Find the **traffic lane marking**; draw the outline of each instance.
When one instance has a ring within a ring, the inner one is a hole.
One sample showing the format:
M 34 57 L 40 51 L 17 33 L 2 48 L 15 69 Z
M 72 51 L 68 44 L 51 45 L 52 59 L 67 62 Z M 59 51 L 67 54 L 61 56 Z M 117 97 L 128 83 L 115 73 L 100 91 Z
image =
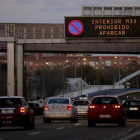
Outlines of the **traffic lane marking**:
M 61 128 L 56 128 L 56 130 L 64 129 L 66 127 L 59 127 Z
M 137 132 L 132 134 L 121 139 L 119 140 L 127 140 L 136 136 L 140 134 L 140 131 Z
M 76 123 L 78 124 L 74 124 L 76 125 L 80 125 L 82 123 Z
M 29 133 L 29 135 L 35 135 L 40 133 L 42 132 L 36 132 L 32 133 Z

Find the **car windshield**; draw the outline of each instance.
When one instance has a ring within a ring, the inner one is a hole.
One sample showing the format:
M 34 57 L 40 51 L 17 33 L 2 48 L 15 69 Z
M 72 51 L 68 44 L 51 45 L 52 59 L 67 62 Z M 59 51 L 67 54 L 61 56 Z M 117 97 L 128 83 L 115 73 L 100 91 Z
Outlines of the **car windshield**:
M 69 99 L 56 98 L 54 99 L 50 99 L 48 102 L 48 104 L 56 103 L 63 104 L 69 104 Z
M 94 98 L 93 103 L 94 104 L 117 104 L 118 103 L 116 98 L 110 97 L 96 97 L 98 98 Z
M 74 105 L 78 106 L 79 105 L 89 105 L 89 102 L 87 101 L 74 101 Z
M 7 98 L 4 99 L 3 97 L 1 100 L 0 98 L 0 106 L 13 106 L 14 104 L 14 106 L 18 105 L 22 105 L 21 99 Z
M 126 101 L 125 105 L 128 106 L 140 106 L 140 101 Z

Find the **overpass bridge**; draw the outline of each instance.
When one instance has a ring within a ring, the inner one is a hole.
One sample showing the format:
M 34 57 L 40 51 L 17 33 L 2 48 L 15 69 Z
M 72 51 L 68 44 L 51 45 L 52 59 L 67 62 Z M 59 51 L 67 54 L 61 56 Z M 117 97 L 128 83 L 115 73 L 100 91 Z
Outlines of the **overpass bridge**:
M 115 85 L 119 85 L 124 83 L 128 81 L 130 79 L 140 74 L 140 70 L 137 71 L 125 77 L 116 83 L 115 84 Z
M 137 36 L 127 35 L 124 37 L 115 35 L 110 37 L 108 36 L 104 36 L 98 37 L 98 36 L 86 38 L 79 38 L 78 36 L 74 36 L 74 38 L 65 38 L 65 31 L 69 29 L 66 26 L 66 24 L 46 24 L 24 23 L 0 23 L 0 51 L 5 51 L 7 49 L 8 58 L 7 56 L 8 65 L 8 70 L 7 74 L 8 76 L 7 83 L 7 87 L 8 95 L 15 95 L 15 90 L 17 91 L 17 95 L 22 96 L 24 95 L 24 88 L 25 90 L 24 83 L 24 52 L 53 52 L 82 53 L 86 53 L 119 54 L 140 54 L 140 34 L 138 29 L 136 34 L 132 34 Z M 96 17 L 101 18 L 103 16 L 105 20 L 109 21 L 110 17 L 114 18 L 114 20 L 122 17 L 127 20 L 127 22 L 132 20 L 136 21 L 135 18 L 139 21 L 140 11 L 140 7 L 134 7 L 136 6 L 128 7 L 113 7 L 115 6 L 109 7 L 97 7 L 94 6 L 90 7 L 82 7 L 82 13 L 81 17 L 84 18 L 85 16 L 92 17 Z M 128 29 L 123 29 L 129 34 Z M 15 85 L 15 81 L 17 81 L 17 85 Z M 92 25 L 94 23 L 92 19 Z M 108 15 L 108 19 L 105 19 L 107 17 Z M 87 27 L 84 31 L 86 31 Z

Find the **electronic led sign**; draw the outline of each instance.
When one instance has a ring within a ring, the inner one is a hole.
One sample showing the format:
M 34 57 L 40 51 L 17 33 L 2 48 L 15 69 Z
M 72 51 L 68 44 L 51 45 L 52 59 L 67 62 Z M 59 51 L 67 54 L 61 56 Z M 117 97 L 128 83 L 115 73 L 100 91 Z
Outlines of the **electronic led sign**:
M 70 39 L 79 38 L 77 39 L 84 38 L 103 37 L 140 37 L 140 17 L 130 16 L 132 17 L 65 17 L 65 37 L 66 39 Z

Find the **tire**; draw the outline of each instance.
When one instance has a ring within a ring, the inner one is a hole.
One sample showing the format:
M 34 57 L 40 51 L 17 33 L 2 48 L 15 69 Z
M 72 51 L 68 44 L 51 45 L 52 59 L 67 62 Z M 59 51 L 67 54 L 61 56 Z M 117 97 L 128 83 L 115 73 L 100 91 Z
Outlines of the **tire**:
M 121 127 L 125 127 L 126 125 L 126 121 L 122 121 L 120 122 L 119 123 L 120 128 Z
M 120 119 L 119 126 L 121 127 L 125 127 L 126 125 L 126 119 L 125 115 L 121 121 Z
M 78 121 L 78 117 L 76 117 L 75 120 L 76 124 Z
M 29 130 L 30 126 L 29 123 L 26 123 L 24 126 L 24 130 Z
M 69 121 L 72 123 L 76 122 L 75 121 L 75 119 L 73 118 Z
M 93 120 L 89 120 L 88 118 L 88 127 L 94 127 L 95 126 L 95 122 Z
M 31 123 L 30 124 L 30 128 L 32 131 L 35 127 L 35 122 L 34 117 L 33 115 L 33 119 Z

